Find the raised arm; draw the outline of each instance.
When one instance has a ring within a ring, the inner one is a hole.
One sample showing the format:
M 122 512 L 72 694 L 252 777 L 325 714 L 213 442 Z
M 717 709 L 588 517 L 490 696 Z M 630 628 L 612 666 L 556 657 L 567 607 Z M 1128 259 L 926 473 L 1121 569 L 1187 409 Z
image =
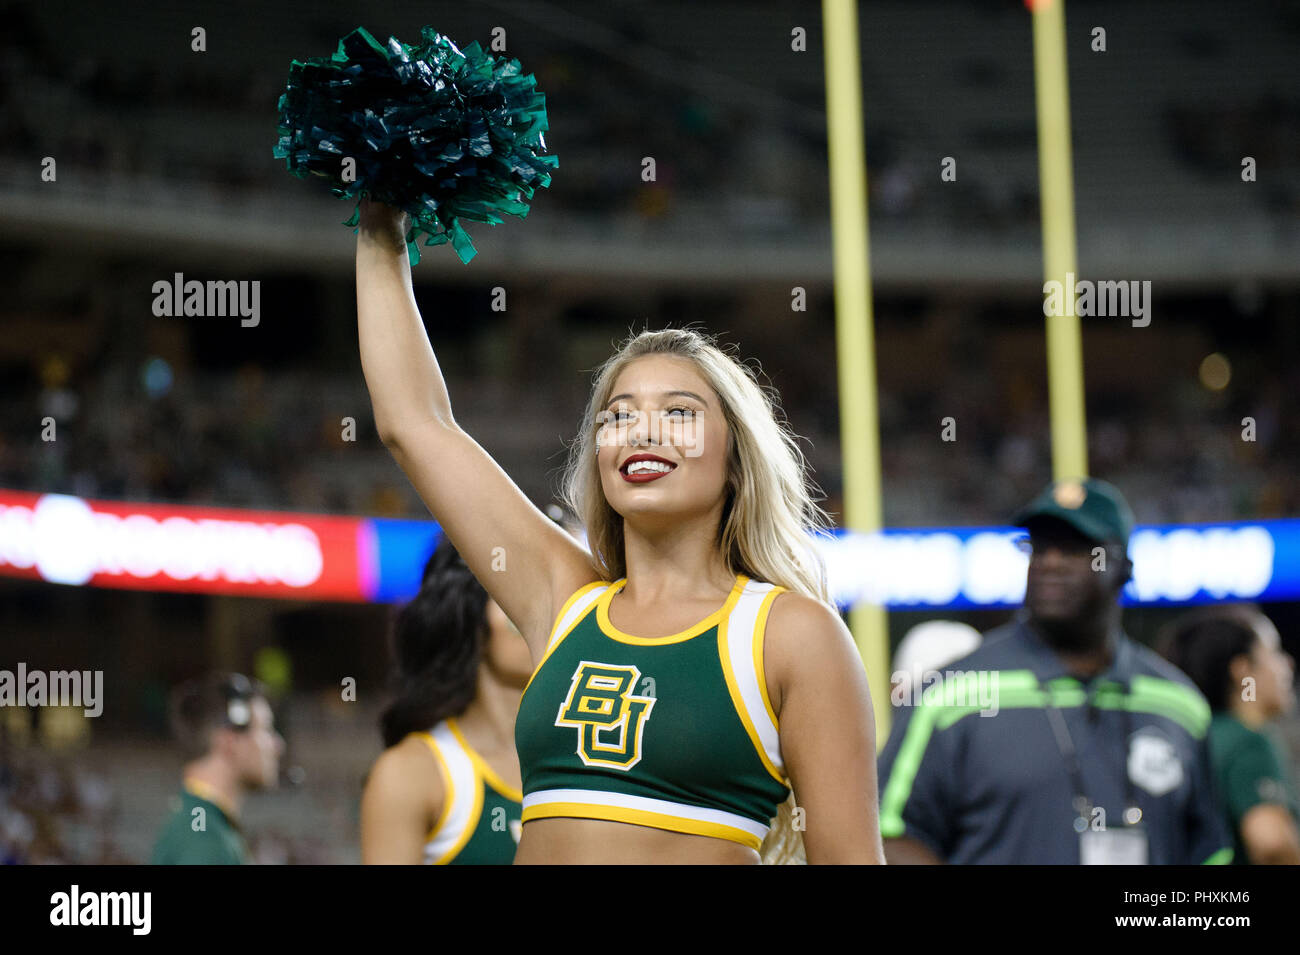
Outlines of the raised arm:
M 596 576 L 590 557 L 576 541 L 535 507 L 496 463 L 454 420 L 447 389 L 415 302 L 404 239 L 406 214 L 369 201 L 363 202 L 357 249 L 356 270 L 360 354 L 379 435 L 481 584 L 523 633 L 535 663 L 540 661 L 553 618 L 565 599 Z

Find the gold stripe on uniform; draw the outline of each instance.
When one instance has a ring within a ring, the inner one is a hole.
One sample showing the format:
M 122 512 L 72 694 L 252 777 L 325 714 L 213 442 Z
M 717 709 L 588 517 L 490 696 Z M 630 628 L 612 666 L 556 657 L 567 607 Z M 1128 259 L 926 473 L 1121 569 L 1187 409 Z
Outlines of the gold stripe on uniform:
M 435 741 L 429 732 L 415 733 L 428 745 L 445 785 L 443 804 L 439 817 L 425 839 L 426 844 L 432 841 L 447 821 L 453 804 L 455 789 L 450 768 L 446 766 Z
M 594 589 L 603 585 L 608 585 L 606 581 L 597 581 L 585 585 L 568 598 L 561 608 L 554 621 L 543 656 L 530 676 L 521 695 L 521 701 L 523 696 L 552 653 L 585 616 L 581 616 L 567 627 L 562 634 L 556 637 L 556 632 L 565 615 L 582 597 Z
M 723 605 L 703 620 L 688 629 L 662 637 L 652 638 L 641 637 L 626 633 L 615 626 L 610 619 L 608 611 L 613 598 L 626 582 L 626 577 L 614 582 L 597 602 L 597 626 L 606 637 L 621 643 L 643 646 L 653 646 L 683 642 L 709 630 L 725 621 L 740 598 L 749 580 L 745 575 L 739 574 Z
M 743 700 L 736 677 L 731 665 L 728 626 L 729 620 L 724 619 L 719 626 L 719 655 L 722 665 L 724 676 L 734 709 L 739 717 L 752 744 L 764 767 L 775 780 L 786 786 L 786 780 L 771 761 L 761 741 Z
M 524 808 L 521 821 L 552 817 L 583 818 L 634 824 L 675 832 L 719 838 L 738 843 L 758 851 L 763 843 L 758 837 L 741 829 L 721 824 L 635 809 L 615 806 L 557 802 Z
M 764 664 L 765 629 L 768 615 L 776 596 L 787 591 L 786 588 L 777 586 L 763 600 L 756 618 L 753 648 L 754 664 L 759 691 L 768 714 L 774 726 L 779 729 L 779 722 L 770 701 L 766 679 Z
M 454 718 L 448 718 L 446 722 L 449 728 L 470 759 L 481 778 L 501 795 L 510 800 L 517 802 L 522 802 L 523 796 L 521 790 L 511 787 L 466 740 Z
M 461 832 L 455 844 L 431 864 L 442 865 L 451 861 L 464 847 L 472 836 L 478 824 L 482 811 L 484 799 L 483 787 L 480 781 L 476 779 L 473 788 L 473 803 Z M 448 799 L 444 812 L 449 812 L 452 806 L 452 801 Z M 450 766 L 446 766 L 447 776 L 451 777 Z M 473 766 L 472 757 L 467 757 Z

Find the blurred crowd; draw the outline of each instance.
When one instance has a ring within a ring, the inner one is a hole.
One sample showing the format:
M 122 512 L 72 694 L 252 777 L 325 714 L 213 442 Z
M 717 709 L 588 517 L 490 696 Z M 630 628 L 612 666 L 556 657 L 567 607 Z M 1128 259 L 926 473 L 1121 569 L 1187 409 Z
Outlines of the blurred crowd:
M 1300 477 L 1289 463 L 1300 459 L 1300 430 L 1287 413 L 1300 384 L 1295 372 L 1281 380 L 1237 382 L 1228 396 L 1171 378 L 1166 389 L 1131 401 L 1091 388 L 1088 424 L 1090 470 L 1122 487 L 1141 523 L 1173 523 L 1293 517 L 1300 513 Z M 899 526 L 998 522 L 1041 487 L 1050 471 L 1050 420 L 1040 393 L 1026 382 L 997 382 L 983 368 L 968 367 L 930 393 L 906 399 L 882 391 L 881 415 L 886 523 Z M 940 438 L 940 422 L 949 415 L 955 420 L 956 441 L 948 445 Z M 1254 419 L 1253 439 L 1243 438 L 1245 416 Z M 918 420 L 934 424 L 927 432 L 915 427 Z
M 0 864 L 145 864 L 168 800 L 173 797 L 176 783 L 169 753 L 151 738 L 135 744 L 119 741 L 112 743 L 111 756 L 50 743 L 13 732 L 12 718 L 8 727 L 0 726 Z M 327 839 L 321 832 L 305 832 L 286 821 L 286 814 L 305 812 L 291 792 L 280 799 L 286 806 L 265 807 L 247 836 L 251 859 L 260 864 L 334 864 L 351 843 L 349 828 Z M 328 780 L 315 783 L 320 797 L 345 807 L 355 796 L 353 779 L 345 785 Z M 340 826 L 340 819 L 329 816 L 331 825 Z M 313 735 L 305 730 L 302 739 Z
M 787 33 L 785 18 L 759 8 L 731 48 L 667 50 L 639 11 L 603 11 L 599 26 L 575 11 L 581 30 L 550 24 L 530 32 L 527 67 L 548 97 L 550 149 L 561 157 L 562 171 L 546 194 L 545 205 L 559 213 L 623 227 L 681 214 L 694 221 L 702 216 L 759 234 L 786 235 L 792 223 L 825 221 L 828 202 L 823 90 L 818 72 L 772 57 L 775 48 L 754 38 Z M 269 19 L 258 49 L 203 57 L 178 46 L 167 55 L 147 29 L 131 40 L 136 48 L 106 54 L 82 43 L 69 49 L 27 0 L 11 0 L 2 8 L 7 28 L 0 40 L 0 159 L 25 164 L 52 155 L 82 183 L 164 183 L 235 198 L 284 190 L 287 183 L 282 161 L 272 159 L 276 103 L 284 88 L 288 66 L 270 37 L 303 37 L 301 56 L 331 52 L 337 27 L 324 10 L 316 18 Z M 1019 119 L 972 99 L 970 116 L 944 101 L 927 104 L 933 115 L 908 113 L 906 93 L 873 73 L 869 63 L 866 81 L 878 101 L 866 145 L 872 209 L 884 221 L 904 220 L 991 231 L 1037 228 L 1039 210 L 1033 142 Z M 1163 151 L 1150 162 L 1151 185 L 1195 191 L 1199 183 L 1184 173 L 1200 170 L 1199 189 L 1248 154 L 1269 170 L 1256 196 L 1272 213 L 1295 214 L 1300 194 L 1278 170 L 1294 169 L 1300 114 L 1297 103 L 1257 81 L 1233 99 L 1210 104 L 1172 91 L 1160 102 L 1129 104 L 1149 111 L 1146 121 L 1163 133 L 1154 140 Z M 1022 97 L 1024 80 L 971 51 L 954 65 L 970 89 L 996 88 Z M 935 188 L 938 156 L 964 155 L 980 172 L 953 190 Z M 644 189 L 642 161 L 656 159 L 655 189 Z M 899 21 L 896 26 L 930 35 L 933 26 Z M 960 129 L 952 143 L 935 128 L 955 124 Z M 770 61 L 757 73 L 751 54 L 762 51 Z
M 424 509 L 375 436 L 362 377 L 314 371 L 274 371 L 250 364 L 229 372 L 165 375 L 155 362 L 141 369 L 114 362 L 73 378 L 48 361 L 40 385 L 0 394 L 0 487 L 104 498 L 347 514 L 422 517 Z M 1111 388 L 1091 388 L 1089 425 L 1091 470 L 1124 488 L 1143 523 L 1260 519 L 1300 515 L 1300 477 L 1289 463 L 1300 459 L 1300 429 L 1287 404 L 1300 390 L 1300 372 L 1235 377 L 1230 388 L 1217 392 L 1169 372 L 1154 391 L 1129 395 Z M 1050 474 L 1049 422 L 1037 368 L 1004 380 L 974 357 L 955 357 L 940 379 L 918 389 L 880 387 L 885 519 L 893 526 L 981 524 L 1001 521 Z M 567 441 L 577 426 L 579 404 L 555 399 L 581 378 L 561 360 L 557 368 L 538 367 L 526 390 L 496 372 L 461 378 L 453 388 L 465 425 L 540 504 L 549 501 Z M 836 393 L 824 370 L 835 349 L 828 327 L 804 358 L 783 363 L 776 372 L 791 424 L 807 440 L 803 445 L 831 510 L 838 510 L 840 461 Z M 57 420 L 59 440 L 45 442 L 30 424 L 47 416 Z M 955 440 L 944 440 L 942 422 L 952 417 Z M 350 435 L 344 417 L 356 421 Z
M 19 748 L 6 742 L 4 733 L 0 731 L 0 864 L 118 864 L 127 862 L 113 838 L 119 808 L 112 789 L 104 778 L 40 748 Z
M 1269 91 L 1252 96 L 1231 98 L 1219 103 L 1185 103 L 1168 106 L 1163 117 L 1166 137 L 1181 162 L 1206 177 L 1221 176 L 1223 169 L 1240 169 L 1244 157 L 1252 157 L 1258 166 L 1271 170 L 1271 174 L 1262 179 L 1257 198 L 1266 208 L 1282 217 L 1300 215 L 1300 193 L 1295 173 L 1300 170 L 1300 100 Z
M 230 197 L 285 188 L 284 162 L 274 158 L 276 103 L 284 88 L 289 62 L 240 69 L 220 58 L 193 57 L 170 66 L 142 45 L 135 58 L 108 57 L 83 48 L 68 55 L 24 2 L 11 2 L 4 10 L 7 27 L 0 45 L 0 158 L 22 163 L 50 155 L 80 180 L 109 184 L 160 179 L 175 185 L 200 184 Z M 685 194 L 699 200 L 723 192 L 728 184 L 747 181 L 758 197 L 740 196 L 718 213 L 748 220 L 757 214 L 771 224 L 797 216 L 825 216 L 825 135 L 813 124 L 764 119 L 759 107 L 717 105 L 676 82 L 552 35 L 527 64 L 550 103 L 549 149 L 562 157 L 565 173 L 547 193 L 548 208 L 615 219 L 655 220 L 673 212 L 676 199 Z M 643 189 L 642 161 L 648 153 L 656 159 L 655 190 Z M 334 44 L 317 40 L 319 55 L 328 55 Z M 66 118 L 57 124 L 47 122 L 53 112 Z
M 289 374 L 266 375 L 254 365 L 231 374 L 204 376 L 153 396 L 130 368 L 111 366 L 81 382 L 52 384 L 11 404 L 4 421 L 15 423 L 52 415 L 65 429 L 66 440 L 23 442 L 14 431 L 0 433 L 0 483 L 11 488 L 61 491 L 87 497 L 347 513 L 388 512 L 396 506 L 385 498 L 385 487 L 368 482 L 364 462 L 383 453 L 370 428 L 358 428 L 358 455 L 346 456 L 339 408 L 369 411 L 362 381 L 342 382 L 322 377 L 304 380 Z

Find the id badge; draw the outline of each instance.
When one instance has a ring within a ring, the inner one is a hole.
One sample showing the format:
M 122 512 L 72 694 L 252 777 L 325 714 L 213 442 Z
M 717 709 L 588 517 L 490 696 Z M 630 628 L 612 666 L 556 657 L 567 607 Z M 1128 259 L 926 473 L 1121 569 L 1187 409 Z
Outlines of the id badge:
M 1080 864 L 1085 865 L 1148 865 L 1148 839 L 1142 826 L 1124 826 L 1098 830 L 1088 829 L 1080 834 Z

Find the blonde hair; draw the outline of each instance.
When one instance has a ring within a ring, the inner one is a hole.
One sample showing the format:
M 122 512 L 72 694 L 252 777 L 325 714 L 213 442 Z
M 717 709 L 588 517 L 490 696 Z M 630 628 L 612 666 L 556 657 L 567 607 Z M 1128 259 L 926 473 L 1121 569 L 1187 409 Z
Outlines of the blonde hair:
M 629 337 L 597 371 L 581 428 L 570 449 L 561 487 L 564 502 L 583 522 L 596 569 L 609 581 L 626 577 L 623 520 L 604 497 L 596 455 L 598 430 L 618 376 L 632 361 L 655 354 L 690 360 L 718 396 L 729 432 L 727 463 L 727 494 L 716 543 L 731 575 L 743 574 L 830 604 L 824 565 L 808 534 L 825 530 L 830 522 L 812 495 L 816 489 L 807 478 L 807 463 L 785 419 L 774 388 L 760 384 L 757 372 L 707 335 L 689 328 L 642 332 Z M 793 794 L 782 806 L 761 851 L 765 862 L 798 861 L 802 856 L 802 840 L 793 827 Z

